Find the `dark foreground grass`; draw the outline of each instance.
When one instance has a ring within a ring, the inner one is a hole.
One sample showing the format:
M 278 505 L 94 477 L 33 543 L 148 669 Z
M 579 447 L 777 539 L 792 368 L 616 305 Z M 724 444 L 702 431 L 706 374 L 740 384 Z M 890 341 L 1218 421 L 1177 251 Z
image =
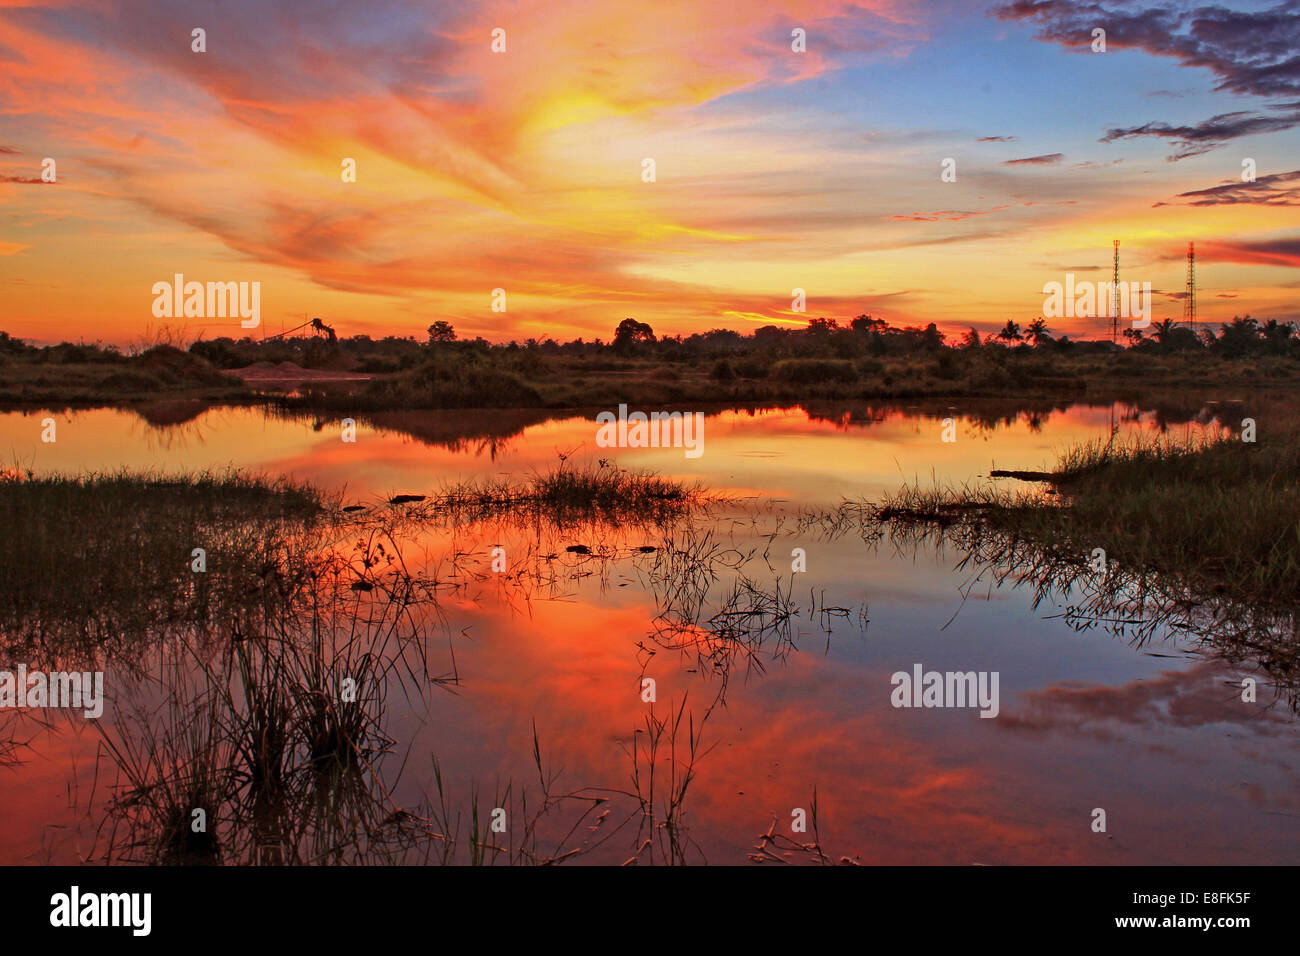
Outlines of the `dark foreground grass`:
M 43 476 L 11 470 L 0 473 L 0 651 L 30 653 L 37 645 L 50 655 L 128 654 L 142 648 L 151 637 L 179 628 L 204 629 L 233 615 L 288 606 L 310 597 L 319 575 L 354 531 L 370 539 L 390 540 L 394 528 L 413 524 L 418 530 L 479 520 L 546 522 L 562 528 L 584 523 L 657 524 L 675 519 L 707 499 L 700 490 L 655 475 L 606 467 L 562 466 L 519 480 L 479 480 L 448 486 L 431 495 L 397 495 L 384 508 L 342 507 L 341 499 L 284 478 L 264 478 L 234 471 L 171 475 L 129 472 Z
M 175 624 L 197 624 L 230 594 L 253 595 L 270 592 L 270 570 L 283 566 L 283 553 L 297 533 L 333 507 L 317 490 L 282 479 L 265 479 L 233 471 L 179 475 L 129 472 L 41 476 L 9 470 L 0 479 L 0 634 L 44 642 L 73 628 L 74 644 L 93 647 L 101 641 L 116 646 L 127 634 Z M 205 571 L 196 570 L 194 549 L 204 549 Z
M 1098 441 L 1066 451 L 1054 469 L 1040 475 L 1041 489 L 1015 491 L 992 485 L 954 489 L 906 488 L 877 505 L 873 516 L 882 521 L 950 526 L 961 523 L 1008 531 L 1038 542 L 1051 553 L 1089 560 L 1095 548 L 1104 549 L 1108 560 L 1137 573 L 1153 572 L 1176 581 L 1193 594 L 1225 597 L 1258 607 L 1293 607 L 1300 603 L 1300 414 L 1278 405 L 1258 412 L 1258 441 L 1243 442 L 1239 432 L 1225 432 L 1205 439 L 1145 438 L 1126 443 Z
M 80 475 L 41 475 L 11 469 L 0 471 L 0 534 L 8 543 L 2 554 L 20 560 L 53 543 L 68 553 L 85 555 L 91 541 L 109 547 L 115 534 L 119 545 L 113 549 L 120 554 L 152 537 L 150 525 L 165 522 L 178 537 L 202 546 L 200 529 L 237 520 L 307 519 L 323 512 L 328 503 L 317 489 L 281 478 L 264 478 L 232 470 L 169 475 L 155 472 L 103 472 Z

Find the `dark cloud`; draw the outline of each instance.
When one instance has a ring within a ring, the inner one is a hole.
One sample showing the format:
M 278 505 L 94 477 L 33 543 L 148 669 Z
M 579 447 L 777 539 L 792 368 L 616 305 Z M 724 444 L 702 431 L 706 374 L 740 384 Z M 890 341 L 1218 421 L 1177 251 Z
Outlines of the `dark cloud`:
M 1273 265 L 1300 268 L 1300 236 L 1270 239 L 1227 242 L 1209 241 L 1196 243 L 1196 255 L 1198 261 L 1248 264 L 1253 265 Z M 1164 261 L 1174 261 L 1186 258 L 1186 249 L 1180 244 L 1169 248 L 1158 257 Z
M 1183 9 L 1133 3 L 1115 9 L 1103 2 L 1075 2 L 1064 0 L 1018 0 L 995 10 L 998 19 L 1034 22 L 1040 27 L 1038 38 L 1076 50 L 1091 51 L 1093 28 L 1105 29 L 1107 49 L 1136 50 L 1177 60 L 1183 66 L 1209 69 L 1218 79 L 1215 90 L 1259 96 L 1293 95 L 1300 92 L 1300 7 L 1289 1 L 1258 12 L 1238 12 L 1214 5 Z M 1113 142 L 1122 138 L 1149 136 L 1170 141 L 1177 147 L 1167 160 L 1171 162 L 1207 153 L 1238 137 L 1293 128 L 1300 124 L 1300 103 L 1274 105 L 1281 115 L 1243 111 L 1218 115 L 1193 126 L 1151 122 L 1139 126 L 1111 128 L 1100 142 Z
M 1246 204 L 1273 206 L 1300 206 L 1300 170 L 1262 176 L 1253 182 L 1231 182 L 1208 188 L 1181 193 L 1174 199 L 1186 202 L 1158 202 L 1154 206 L 1179 205 L 1206 206 Z
M 1222 146 L 1228 141 L 1239 137 L 1300 127 L 1300 111 L 1293 108 L 1295 104 L 1284 104 L 1273 109 L 1284 111 L 1277 115 L 1269 115 L 1252 111 L 1240 111 L 1218 115 L 1194 125 L 1173 125 L 1161 122 L 1152 122 L 1134 127 L 1109 129 L 1099 141 L 1105 143 L 1133 137 L 1152 137 L 1167 140 L 1174 144 L 1176 152 L 1166 158 L 1171 162 L 1205 153 Z
M 1091 50 L 1093 28 L 1105 28 L 1108 49 L 1138 49 L 1154 55 L 1174 58 L 1183 65 L 1208 69 L 1218 78 L 1217 89 L 1236 93 L 1266 96 L 1300 94 L 1300 6 L 1289 0 L 1258 12 L 1233 11 L 1217 6 L 1198 6 L 1187 9 L 1131 4 L 1113 8 L 1106 3 L 1065 0 L 1019 0 L 996 9 L 998 19 L 1030 21 L 1040 26 L 1039 38 L 1075 49 Z
M 1210 261 L 1231 261 L 1255 264 L 1266 264 L 1296 267 L 1300 266 L 1300 237 L 1229 243 L 1220 243 L 1203 247 L 1198 244 L 1198 257 L 1204 255 L 1202 248 L 1209 254 Z
M 1064 158 L 1064 154 L 1060 153 L 1056 153 L 1010 160 L 1001 163 L 1005 166 L 1028 165 L 1050 165 L 1060 163 Z
M 1018 137 L 1014 136 L 988 136 L 977 138 L 976 142 L 986 143 L 987 142 L 1014 142 L 1018 141 Z
M 52 184 L 45 182 L 38 177 L 4 176 L 0 176 L 0 183 L 45 185 Z
M 21 151 L 14 147 L 0 145 L 0 154 L 20 154 Z

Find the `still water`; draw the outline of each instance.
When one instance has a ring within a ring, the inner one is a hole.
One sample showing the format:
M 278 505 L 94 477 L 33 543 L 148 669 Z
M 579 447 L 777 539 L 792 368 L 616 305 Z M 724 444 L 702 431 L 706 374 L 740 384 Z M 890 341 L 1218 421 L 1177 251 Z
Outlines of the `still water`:
M 1161 628 L 1083 627 L 1067 612 L 1078 600 L 984 571 L 950 543 L 873 537 L 830 517 L 843 500 L 872 500 L 907 483 L 959 485 L 983 481 L 991 469 L 1048 468 L 1062 449 L 1088 440 L 1158 431 L 1181 435 L 1219 427 L 1213 404 L 1186 410 L 964 402 L 717 410 L 706 415 L 702 456 L 688 459 L 681 449 L 598 449 L 594 414 L 472 411 L 392 413 L 359 422 L 355 444 L 341 441 L 339 422 L 271 415 L 257 409 L 159 405 L 141 410 L 0 413 L 3 464 L 39 472 L 235 468 L 310 481 L 378 514 L 394 494 L 430 494 L 456 480 L 518 477 L 601 460 L 697 483 L 723 499 L 684 519 L 556 522 L 534 515 L 459 516 L 403 523 L 380 553 L 423 584 L 416 639 L 386 680 L 378 721 L 388 745 L 366 761 L 366 794 L 383 810 L 366 817 L 362 837 L 341 824 L 333 841 L 375 848 L 401 808 L 439 837 L 505 808 L 510 829 L 485 856 L 504 862 L 530 840 L 536 860 L 745 863 L 756 855 L 802 863 L 821 858 L 876 863 L 1286 863 L 1300 851 L 1300 771 L 1295 713 L 1253 659 L 1225 660 L 1185 636 Z M 9 736 L 20 742 L 0 767 L 0 863 L 135 859 L 112 826 L 131 781 L 121 755 L 161 749 L 148 773 L 167 775 L 179 759 L 175 743 L 158 748 L 158 727 L 188 727 L 183 707 L 197 684 L 175 678 L 161 649 L 132 660 L 104 660 L 107 704 L 99 722 L 64 712 L 6 712 Z M 997 674 L 998 715 L 983 719 L 977 707 L 894 707 L 892 674 L 928 671 Z M 211 813 L 230 862 L 258 857 L 281 836 L 234 837 L 236 812 L 220 806 Z M 10 634 L 0 667 L 49 666 Z M 363 616 L 375 642 L 375 594 L 365 592 Z M 1258 701 L 1241 700 L 1244 677 L 1258 680 Z M 41 442 L 43 418 L 56 419 L 57 441 Z M 365 849 L 349 859 L 412 859 Z M 333 542 L 374 555 L 374 540 Z M 940 440 L 949 417 L 956 440 Z

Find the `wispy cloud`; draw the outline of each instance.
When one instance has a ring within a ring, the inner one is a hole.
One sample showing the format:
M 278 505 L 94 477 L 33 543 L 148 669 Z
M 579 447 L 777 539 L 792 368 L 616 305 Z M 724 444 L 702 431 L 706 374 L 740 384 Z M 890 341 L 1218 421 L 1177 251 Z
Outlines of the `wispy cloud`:
M 1001 165 L 1008 166 L 1035 165 L 1053 165 L 1061 163 L 1064 159 L 1064 154 L 1060 153 L 1048 154 L 1004 161 Z
M 1170 205 L 1208 206 L 1233 205 L 1300 206 L 1300 170 L 1262 176 L 1251 182 L 1232 181 L 1216 186 L 1180 193 L 1174 198 L 1186 202 L 1156 202 L 1155 207 Z
M 1194 125 L 1173 125 L 1161 122 L 1152 122 L 1133 127 L 1109 129 L 1099 142 L 1107 143 L 1134 137 L 1154 137 L 1175 143 L 1176 151 L 1166 159 L 1171 162 L 1202 154 L 1221 147 L 1231 140 L 1245 136 L 1291 129 L 1300 126 L 1300 110 L 1289 104 L 1279 107 L 1282 115 L 1270 115 L 1249 111 L 1240 111 L 1218 115 Z

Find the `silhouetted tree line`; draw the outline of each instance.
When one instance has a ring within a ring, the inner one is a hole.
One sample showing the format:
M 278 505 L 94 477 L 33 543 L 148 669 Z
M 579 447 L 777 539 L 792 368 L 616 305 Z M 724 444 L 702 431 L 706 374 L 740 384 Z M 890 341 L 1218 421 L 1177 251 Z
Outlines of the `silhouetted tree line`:
M 629 317 L 618 324 L 610 342 L 580 338 L 561 343 L 549 338 L 493 344 L 482 338 L 460 339 L 451 324 L 441 319 L 428 328 L 426 338 L 355 335 L 331 343 L 312 337 L 271 339 L 221 337 L 192 343 L 188 351 L 219 368 L 237 368 L 260 362 L 292 362 L 305 366 L 338 365 L 376 374 L 418 367 L 431 358 L 509 358 L 511 366 L 526 371 L 535 358 L 567 356 L 589 358 L 594 371 L 602 358 L 611 361 L 641 360 L 696 365 L 710 362 L 713 376 L 722 380 L 787 359 L 859 360 L 901 356 L 943 356 L 952 352 L 991 349 L 1010 354 L 1067 352 L 1108 353 L 1124 348 L 1107 339 L 1077 340 L 1055 335 L 1041 317 L 1022 326 L 1010 319 L 999 331 L 982 336 L 974 329 L 949 339 L 934 325 L 897 327 L 867 315 L 859 315 L 843 326 L 836 319 L 814 318 L 805 326 L 763 325 L 747 335 L 726 328 L 685 335 L 657 336 L 650 325 Z M 1219 325 L 1217 331 L 1208 325 L 1195 330 L 1166 319 L 1142 329 L 1124 329 L 1127 349 L 1141 353 L 1201 352 L 1228 358 L 1268 355 L 1300 357 L 1300 337 L 1295 323 L 1244 316 Z M 0 330 L 0 356 L 53 364 L 123 361 L 130 353 L 111 345 L 66 342 L 38 349 Z

